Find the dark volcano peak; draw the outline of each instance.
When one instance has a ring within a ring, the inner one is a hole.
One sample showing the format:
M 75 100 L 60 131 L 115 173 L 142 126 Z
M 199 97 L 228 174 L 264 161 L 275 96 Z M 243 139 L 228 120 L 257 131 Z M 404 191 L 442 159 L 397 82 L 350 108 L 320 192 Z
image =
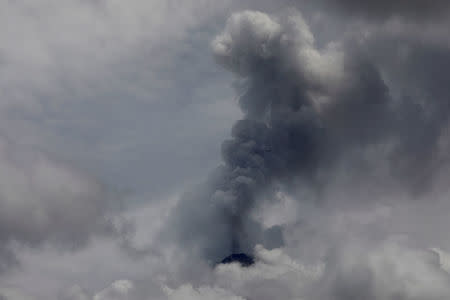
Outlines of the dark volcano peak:
M 244 253 L 234 253 L 224 258 L 221 262 L 221 264 L 228 264 L 237 262 L 238 263 L 243 267 L 248 267 L 254 264 L 255 263 L 253 257 L 250 256 Z

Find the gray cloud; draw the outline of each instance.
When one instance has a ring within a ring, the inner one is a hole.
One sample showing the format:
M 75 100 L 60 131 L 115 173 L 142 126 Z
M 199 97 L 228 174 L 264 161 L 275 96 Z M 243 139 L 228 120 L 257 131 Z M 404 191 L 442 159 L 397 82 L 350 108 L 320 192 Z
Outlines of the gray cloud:
M 205 106 L 192 103 L 191 99 L 206 99 L 209 93 L 222 90 L 224 100 L 229 97 L 229 88 L 219 72 L 205 68 L 204 57 L 209 54 L 208 43 L 211 26 L 197 27 L 226 10 L 230 2 L 186 1 L 179 3 L 164 1 L 133 1 L 124 5 L 118 2 L 90 2 L 74 0 L 63 4 L 49 1 L 38 4 L 5 2 L 1 4 L 0 38 L 4 46 L 0 51 L 0 126 L 3 140 L 8 140 L 16 161 L 29 160 L 17 166 L 5 158 L 0 165 L 10 164 L 20 175 L 3 173 L 5 188 L 0 194 L 13 203 L 0 213 L 1 269 L 6 270 L 20 261 L 25 264 L 20 271 L 4 274 L 0 288 L 20 286 L 37 298 L 50 299 L 66 282 L 65 270 L 46 280 L 35 269 L 34 261 L 24 259 L 29 248 L 33 251 L 32 257 L 39 261 L 49 248 L 77 250 L 72 252 L 53 252 L 54 257 L 67 257 L 54 267 L 54 260 L 48 258 L 46 266 L 39 265 L 45 274 L 46 267 L 58 269 L 74 260 L 77 254 L 94 250 L 90 240 L 97 242 L 105 236 L 119 236 L 119 246 L 141 258 L 144 252 L 133 248 L 133 229 L 118 216 L 127 205 L 116 207 L 115 195 L 100 182 L 106 182 L 121 194 L 126 189 L 129 203 L 156 201 L 164 194 L 173 193 L 188 181 L 193 181 L 203 169 L 214 163 L 220 155 L 209 138 L 220 140 L 229 119 L 234 119 L 238 111 L 220 99 Z M 202 126 L 196 119 L 208 119 L 213 124 L 206 133 L 198 129 Z M 89 276 L 96 285 L 105 286 L 100 270 L 98 276 Z M 211 79 L 201 87 L 193 84 L 200 77 Z M 187 90 L 173 89 L 175 82 L 183 84 Z M 179 146 L 194 141 L 188 150 Z M 182 164 L 183 171 L 174 175 Z M 104 253 L 96 252 L 97 257 L 104 257 Z M 185 72 L 176 70 L 182 64 Z M 81 268 L 84 264 L 73 263 Z M 116 221 L 121 223 L 118 231 Z M 118 247 L 112 242 L 110 248 Z
M 419 0 L 410 1 L 406 0 L 391 1 L 385 0 L 378 1 L 374 0 L 356 1 L 358 0 L 326 0 L 324 1 L 320 1 L 315 4 L 332 11 L 340 12 L 347 16 L 350 15 L 362 17 L 367 17 L 375 19 L 383 19 L 391 17 L 402 17 L 423 21 L 428 20 L 432 21 L 437 18 L 441 18 L 448 15 L 450 8 L 448 1 L 442 0 L 433 1 Z M 300 5 L 308 5 L 300 1 Z
M 220 71 L 209 68 L 210 62 L 208 43 L 217 25 L 210 22 L 213 17 L 223 18 L 230 4 L 229 0 L 218 3 L 194 0 L 176 4 L 158 0 L 147 1 L 135 0 L 127 4 L 72 0 L 64 4 L 47 1 L 42 5 L 6 2 L 1 4 L 1 23 L 0 36 L 3 46 L 0 55 L 0 89 L 2 93 L 0 108 L 2 134 L 21 144 L 31 145 L 71 161 L 120 189 L 152 191 L 155 198 L 192 180 L 210 168 L 199 164 L 207 159 L 208 165 L 214 166 L 219 156 L 217 148 L 228 127 L 228 121 L 240 113 L 232 105 L 224 100 L 233 96 Z M 181 151 L 181 146 L 188 137 L 203 151 Z M 196 119 L 214 120 L 215 126 L 208 127 L 209 131 L 201 133 Z M 197 105 L 212 92 L 223 94 L 215 103 Z M 198 86 L 196 78 L 208 78 L 208 84 Z M 169 158 L 166 154 L 168 149 L 180 149 Z M 171 87 L 175 85 L 187 87 L 182 91 Z M 183 172 L 171 172 L 181 165 Z M 161 131 L 170 132 L 170 136 L 162 135 Z M 211 139 L 218 139 L 210 144 Z
M 324 270 L 324 276 L 318 283 L 317 289 L 313 292 L 318 295 L 317 299 L 357 299 L 363 297 L 367 299 L 446 299 L 450 292 L 447 287 L 450 278 L 448 274 L 439 268 L 436 258 L 431 252 L 413 250 L 395 243 L 390 242 L 377 249 L 349 249 L 345 247 L 329 257 L 327 262 L 327 266 Z M 415 286 L 408 283 L 410 281 L 416 282 Z
M 117 209 L 115 196 L 107 190 L 105 186 L 92 177 L 71 167 L 65 163 L 54 160 L 43 153 L 22 148 L 5 139 L 0 139 L 0 162 L 1 168 L 0 179 L 0 233 L 1 249 L 0 261 L 1 271 L 5 271 L 17 262 L 14 252 L 15 247 L 26 246 L 36 247 L 48 242 L 56 246 L 66 249 L 77 249 L 84 246 L 93 235 L 113 236 L 118 234 L 117 228 L 121 225 L 114 223 L 113 211 Z
M 209 299 L 298 299 L 324 300 L 329 299 L 341 300 L 346 299 L 387 299 L 391 300 L 402 299 L 416 300 L 421 299 L 446 299 L 449 293 L 448 284 L 450 276 L 438 266 L 438 259 L 433 252 L 414 249 L 394 239 L 386 241 L 371 247 L 361 243 L 349 240 L 329 252 L 325 260 L 316 264 L 307 263 L 300 259 L 292 257 L 281 249 L 267 250 L 260 246 L 256 248 L 255 254 L 258 259 L 256 265 L 251 268 L 242 268 L 237 265 L 223 265 L 216 268 L 211 276 L 214 277 L 214 283 L 201 285 L 195 288 L 190 285 L 183 285 L 175 289 L 167 289 L 169 299 L 203 299 L 207 294 Z
M 86 295 L 88 294 L 79 286 L 74 286 L 70 288 L 62 293 L 59 297 L 62 300 L 87 300 L 90 298 Z
M 190 285 L 185 285 L 173 290 L 167 289 L 166 294 L 167 292 L 168 299 L 173 300 L 179 300 L 183 299 L 190 300 L 212 299 L 217 300 L 243 300 L 244 298 L 234 295 L 230 292 L 220 288 L 214 287 L 210 287 L 204 286 L 196 289 Z

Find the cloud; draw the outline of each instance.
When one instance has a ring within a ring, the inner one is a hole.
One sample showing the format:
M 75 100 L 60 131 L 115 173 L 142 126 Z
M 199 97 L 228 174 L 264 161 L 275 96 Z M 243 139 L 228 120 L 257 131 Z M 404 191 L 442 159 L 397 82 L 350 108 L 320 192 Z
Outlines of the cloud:
M 60 295 L 58 299 L 65 300 L 122 300 L 135 299 L 133 295 L 133 291 L 135 287 L 132 281 L 128 280 L 116 280 L 107 287 L 96 293 L 94 296 L 90 297 L 87 292 L 77 285 L 73 286 L 65 291 Z
M 450 274 L 450 258 L 449 253 L 438 248 L 433 248 L 429 250 L 439 255 L 438 256 L 438 258 L 440 267 L 448 273 Z
M 238 297 L 227 291 L 219 288 L 203 287 L 197 288 L 199 289 L 195 289 L 190 285 L 185 285 L 180 287 L 175 290 L 173 290 L 166 288 L 166 292 L 169 300 L 198 300 L 206 299 L 217 300 L 242 300 L 245 298 Z
M 13 288 L 7 288 L 3 289 L 4 288 L 0 289 L 0 299 L 5 300 L 34 300 L 34 298 L 30 296 L 25 294 L 18 290 Z
M 208 67 L 211 59 L 207 45 L 216 25 L 210 22 L 212 18 L 220 19 L 228 11 L 231 1 L 212 2 L 208 0 L 191 0 L 176 4 L 158 0 L 147 1 L 133 0 L 124 5 L 120 2 L 84 1 L 73 0 L 63 4 L 47 0 L 40 4 L 4 2 L 0 4 L 1 21 L 0 38 L 3 45 L 0 56 L 0 89 L 2 96 L 0 102 L 0 128 L 3 135 L 18 143 L 38 148 L 68 160 L 101 178 L 105 182 L 125 190 L 144 189 L 151 190 L 155 198 L 166 193 L 168 189 L 176 189 L 209 168 L 195 162 L 215 163 L 219 154 L 208 149 L 217 148 L 216 143 L 209 144 L 210 140 L 225 135 L 229 119 L 239 112 L 225 100 L 232 95 L 226 81 L 221 81 L 222 74 Z M 217 126 L 209 126 L 207 132 L 200 132 L 196 119 L 214 120 Z M 215 103 L 208 102 L 208 106 L 199 106 L 190 99 L 209 99 L 213 91 L 217 97 Z M 202 153 L 181 147 L 189 137 L 194 145 L 202 144 Z M 175 179 L 172 170 L 175 164 L 184 166 Z M 197 78 L 208 78 L 208 83 L 199 87 Z M 178 149 L 169 160 L 166 148 Z M 184 85 L 183 89 L 172 89 L 174 85 Z M 177 114 L 169 123 L 168 114 Z M 161 129 L 171 135 L 161 135 Z
M 310 262 L 306 264 L 301 258 L 294 259 L 287 254 L 284 249 L 267 250 L 260 246 L 255 249 L 257 260 L 256 264 L 249 268 L 243 268 L 236 264 L 217 266 L 214 272 L 213 285 L 205 285 L 195 288 L 191 284 L 186 284 L 174 289 L 165 288 L 169 299 L 287 299 L 311 299 L 315 300 L 336 299 L 403 299 L 408 300 L 431 299 L 446 299 L 450 292 L 448 285 L 450 278 L 439 265 L 437 259 L 432 252 L 415 249 L 401 241 L 393 238 L 386 240 L 375 246 L 369 246 L 354 239 L 347 240 L 339 246 L 334 248 L 320 261 L 314 264 Z
M 89 300 L 89 298 L 86 293 L 80 286 L 76 285 L 75 285 L 60 295 L 61 300 Z
M 128 294 L 129 296 L 130 292 L 134 287 L 133 283 L 131 281 L 127 280 L 120 280 L 113 282 L 110 286 L 99 292 L 92 298 L 95 300 L 115 300 L 128 299 Z
M 2 28 L 0 36 L 5 43 L 1 53 L 1 89 L 6 93 L 1 104 L 20 105 L 36 100 L 31 93 L 39 90 L 41 97 L 55 92 L 67 97 L 67 90 L 97 80 L 99 75 L 108 80 L 118 79 L 107 75 L 110 66 L 126 58 L 140 46 L 150 46 L 151 50 L 156 52 L 163 44 L 158 35 L 163 34 L 168 42 L 182 39 L 189 30 L 216 13 L 218 9 L 227 7 L 227 0 L 221 4 L 211 3 L 207 1 L 187 1 L 177 4 L 156 0 L 150 2 L 137 0 L 124 4 L 118 1 L 104 2 L 91 2 L 72 0 L 62 4 L 46 0 L 38 5 L 21 2 L 2 2 Z M 164 17 L 170 14 L 173 16 L 172 24 L 166 23 Z M 16 26 L 5 28 L 6 24 L 16 24 Z M 154 27 L 160 28 L 157 32 Z
M 18 146 L 3 137 L 0 141 L 0 204 L 1 208 L 0 217 L 0 233 L 1 249 L 0 264 L 4 272 L 16 262 L 14 251 L 16 246 L 26 246 L 37 247 L 48 243 L 68 249 L 76 249 L 82 247 L 95 235 L 113 236 L 119 234 L 111 213 L 115 210 L 114 195 L 108 191 L 106 187 L 93 177 L 66 164 L 50 158 L 45 154 L 38 151 L 32 151 Z
M 7 208 L 1 210 L 7 217 L 0 214 L 2 228 L 0 232 L 0 269 L 6 270 L 21 261 L 28 247 L 35 251 L 35 256 L 30 255 L 19 276 L 11 271 L 3 278 L 14 279 L 38 297 L 48 298 L 61 288 L 57 284 L 70 285 L 61 270 L 66 261 L 61 259 L 54 269 L 59 284 L 44 279 L 30 266 L 36 266 L 30 259 L 46 258 L 47 246 L 76 252 L 53 252 L 53 256 L 66 257 L 68 263 L 85 250 L 94 251 L 88 241 L 101 239 L 105 236 L 120 236 L 120 245 L 129 252 L 144 256 L 130 245 L 134 229 L 119 216 L 127 205 L 116 205 L 118 196 L 106 187 L 105 182 L 115 190 L 133 190 L 130 202 L 151 201 L 171 189 L 184 184 L 179 182 L 195 179 L 195 172 L 206 167 L 195 163 L 196 158 L 203 163 L 214 161 L 219 154 L 215 152 L 209 158 L 193 149 L 181 149 L 187 139 L 195 145 L 206 144 L 202 153 L 213 153 L 207 149 L 216 147 L 203 142 L 209 141 L 192 121 L 192 113 L 224 125 L 236 112 L 220 99 L 205 106 L 190 105 L 190 98 L 209 98 L 210 90 L 228 90 L 226 85 L 205 83 L 206 89 L 192 84 L 199 77 L 215 78 L 216 74 L 203 68 L 204 56 L 211 56 L 207 46 L 198 51 L 199 45 L 207 44 L 210 24 L 203 24 L 211 18 L 224 13 L 230 2 L 188 1 L 177 3 L 162 1 L 132 1 L 125 5 L 119 1 L 107 2 L 90 2 L 74 0 L 64 4 L 48 1 L 37 4 L 21 2 L 0 4 L 3 25 L 0 30 L 0 38 L 4 46 L 0 51 L 0 116 L 1 140 L 8 140 L 10 152 L 15 153 L 17 161 L 28 160 L 22 165 L 1 159 L 0 165 L 10 165 L 18 174 L 3 174 L 5 188 L 0 194 L 9 199 Z M 207 136 L 216 136 L 224 133 L 220 126 L 210 126 Z M 178 161 L 185 165 L 175 178 L 171 169 Z M 173 89 L 174 82 L 182 82 L 188 89 Z M 168 113 L 173 113 L 175 104 L 178 117 L 167 118 Z M 29 274 L 34 274 L 41 286 L 31 280 Z M 96 278 L 95 283 L 101 286 L 105 283 Z M 33 216 L 27 224 L 22 221 L 29 216 Z M 185 73 L 175 70 L 184 65 Z M 191 34 L 194 29 L 201 32 L 195 36 Z M 169 149 L 179 149 L 173 154 Z M 178 102 L 185 107 L 178 109 Z M 165 138 L 163 131 L 170 132 Z
M 442 0 L 433 1 L 419 0 L 407 1 L 409 0 L 392 1 L 384 0 L 380 1 L 370 0 L 365 1 L 349 0 L 333 0 L 329 1 L 322 1 L 322 5 L 335 9 L 346 15 L 359 15 L 363 17 L 380 18 L 385 18 L 394 16 L 398 16 L 422 20 L 427 19 L 432 20 L 437 17 L 445 17 L 449 12 L 450 6 L 448 1 Z
M 49 243 L 71 249 L 77 249 L 85 245 L 94 235 L 118 235 L 114 208 L 117 198 L 102 182 L 112 183 L 119 189 L 137 182 L 152 182 L 155 188 L 172 179 L 168 171 L 164 178 L 159 170 L 152 173 L 153 179 L 139 175 L 136 165 L 143 166 L 142 161 L 130 163 L 132 156 L 154 156 L 159 150 L 145 141 L 137 142 L 133 135 L 149 138 L 149 123 L 138 125 L 134 122 L 125 121 L 123 127 L 112 115 L 126 115 L 126 108 L 137 98 L 147 103 L 164 102 L 163 98 L 177 98 L 177 94 L 159 93 L 160 89 L 168 91 L 172 77 L 167 63 L 174 54 L 165 50 L 178 42 L 185 43 L 188 32 L 228 5 L 228 1 L 215 4 L 205 1 L 186 1 L 178 5 L 164 1 L 134 1 L 124 5 L 119 2 L 89 2 L 74 0 L 64 4 L 47 1 L 38 4 L 4 2 L 0 4 L 1 23 L 0 38 L 4 46 L 0 52 L 0 101 L 2 157 L 0 163 L 4 169 L 0 204 L 4 207 L 0 216 L 0 240 L 4 246 L 0 247 L 0 269 L 5 270 L 17 263 L 15 243 L 35 248 Z M 151 119 L 160 124 L 148 111 L 154 108 L 133 108 L 145 113 L 145 119 Z M 139 143 L 155 153 L 135 153 Z M 160 158 L 149 158 L 147 164 L 159 163 L 167 166 Z M 123 168 L 129 166 L 135 176 L 123 175 Z M 153 138 L 164 144 L 156 129 Z M 117 113 L 105 113 L 105 105 L 113 110 Z M 125 151 L 129 159 L 117 158 Z M 167 14 L 172 16 L 172 24 L 167 23 Z M 148 60 L 148 53 L 159 58 Z M 148 174 L 147 166 L 140 171 Z M 180 126 L 170 123 L 172 129 Z
M 346 299 L 363 297 L 367 299 L 444 299 L 449 296 L 448 282 L 450 278 L 438 265 L 435 258 L 430 252 L 421 251 L 390 241 L 372 249 L 358 246 L 355 249 L 345 247 L 334 258 L 334 254 L 329 259 L 325 273 L 319 284 L 324 288 L 318 292 L 320 299 Z

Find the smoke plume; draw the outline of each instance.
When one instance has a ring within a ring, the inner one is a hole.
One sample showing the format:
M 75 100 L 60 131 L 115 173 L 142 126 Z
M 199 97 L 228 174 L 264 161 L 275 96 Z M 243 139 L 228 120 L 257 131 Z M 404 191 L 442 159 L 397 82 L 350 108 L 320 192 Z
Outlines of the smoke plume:
M 295 187 L 297 183 L 307 181 L 318 189 L 332 177 L 333 170 L 345 163 L 355 174 L 369 172 L 365 164 L 386 165 L 388 178 L 399 183 L 413 195 L 425 190 L 439 159 L 439 143 L 442 132 L 448 121 L 448 106 L 437 100 L 424 105 L 414 98 L 394 98 L 376 66 L 354 45 L 331 42 L 320 48 L 316 46 L 314 37 L 300 13 L 294 12 L 271 16 L 254 10 L 235 13 L 228 21 L 224 31 L 213 40 L 212 47 L 216 61 L 236 76 L 235 86 L 244 118 L 233 126 L 230 139 L 222 144 L 223 165 L 216 170 L 206 184 L 187 194 L 172 215 L 180 239 L 212 261 L 216 261 L 231 252 L 251 252 L 255 244 L 268 242 L 262 225 L 251 217 L 252 209 L 273 196 L 277 186 Z

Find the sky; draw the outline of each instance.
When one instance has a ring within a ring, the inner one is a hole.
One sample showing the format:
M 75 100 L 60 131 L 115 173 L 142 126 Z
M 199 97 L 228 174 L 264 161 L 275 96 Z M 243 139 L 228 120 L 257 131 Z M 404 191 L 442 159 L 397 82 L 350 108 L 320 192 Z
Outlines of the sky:
M 132 0 L 0 1 L 0 300 L 186 300 L 193 299 L 224 300 L 287 299 L 298 300 L 445 300 L 450 298 L 450 238 L 449 234 L 450 116 L 450 2 L 443 0 L 356 1 L 352 0 Z M 243 252 L 255 258 L 255 264 L 247 268 L 236 264 L 218 264 L 225 256 Z

